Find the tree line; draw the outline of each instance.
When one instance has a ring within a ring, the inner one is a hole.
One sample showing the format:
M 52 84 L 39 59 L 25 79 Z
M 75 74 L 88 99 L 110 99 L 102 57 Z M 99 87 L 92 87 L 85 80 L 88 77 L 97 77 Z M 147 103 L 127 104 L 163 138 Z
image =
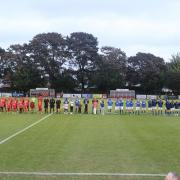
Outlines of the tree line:
M 98 45 L 98 39 L 91 34 L 83 32 L 76 32 L 72 33 L 68 36 L 63 36 L 62 34 L 51 32 L 53 33 L 46 33 L 38 34 L 32 38 L 29 42 L 22 45 L 18 44 L 13 44 L 6 50 L 0 48 L 0 79 L 10 82 L 10 90 L 22 91 L 27 92 L 30 88 L 43 87 L 53 88 L 60 92 L 86 92 L 107 93 L 109 90 L 119 88 L 125 88 L 134 89 L 140 93 L 160 93 L 163 88 L 167 88 L 172 89 L 174 93 L 180 94 L 180 54 L 173 55 L 170 62 L 166 63 L 163 58 L 162 58 L 149 53 L 138 52 L 135 56 L 127 57 L 126 53 L 119 48 L 106 46 L 99 48 Z

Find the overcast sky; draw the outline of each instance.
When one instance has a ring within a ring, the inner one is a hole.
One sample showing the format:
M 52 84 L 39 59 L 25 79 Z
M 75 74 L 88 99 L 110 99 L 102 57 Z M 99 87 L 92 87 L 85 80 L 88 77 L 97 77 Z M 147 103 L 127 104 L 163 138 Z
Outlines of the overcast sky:
M 9 45 L 19 43 L 27 42 L 32 39 L 35 34 L 46 32 L 57 32 L 67 36 L 72 32 L 86 32 L 91 33 L 98 38 L 99 43 L 99 47 L 104 45 L 113 46 L 120 48 L 129 56 L 135 55 L 138 52 L 149 52 L 162 57 L 167 61 L 168 61 L 172 54 L 174 54 L 180 51 L 180 0 L 6 0 L 1 1 L 0 20 L 0 46 L 7 49 Z

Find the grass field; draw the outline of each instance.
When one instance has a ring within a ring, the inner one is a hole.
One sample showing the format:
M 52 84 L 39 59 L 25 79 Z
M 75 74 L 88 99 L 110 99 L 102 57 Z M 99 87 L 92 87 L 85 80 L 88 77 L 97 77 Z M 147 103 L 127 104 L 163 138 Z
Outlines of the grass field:
M 0 145 L 0 172 L 46 172 L 69 173 L 120 173 L 166 174 L 170 171 L 180 172 L 180 140 L 179 136 L 180 128 L 180 117 L 158 117 L 146 115 L 144 116 L 131 116 L 109 115 L 102 116 L 86 115 L 58 115 L 54 114 L 27 130 Z M 36 122 L 46 115 L 36 114 L 16 114 L 16 115 L 0 113 L 0 142 L 15 133 Z M 64 180 L 68 179 L 93 180 L 109 180 L 124 179 L 137 180 L 146 179 L 164 179 L 164 177 L 138 177 L 134 176 L 130 177 L 114 176 L 52 176 L 4 175 L 0 174 L 0 179 L 5 180 L 37 180 L 46 179 L 55 180 L 60 179 Z

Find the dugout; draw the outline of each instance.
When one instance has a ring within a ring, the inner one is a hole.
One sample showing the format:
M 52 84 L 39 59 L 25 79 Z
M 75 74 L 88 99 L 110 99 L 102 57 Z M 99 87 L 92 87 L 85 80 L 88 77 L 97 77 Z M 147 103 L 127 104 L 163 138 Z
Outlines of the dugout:
M 118 89 L 114 90 L 110 90 L 110 98 L 119 98 L 130 99 L 134 99 L 135 97 L 135 91 L 134 90 L 124 89 Z

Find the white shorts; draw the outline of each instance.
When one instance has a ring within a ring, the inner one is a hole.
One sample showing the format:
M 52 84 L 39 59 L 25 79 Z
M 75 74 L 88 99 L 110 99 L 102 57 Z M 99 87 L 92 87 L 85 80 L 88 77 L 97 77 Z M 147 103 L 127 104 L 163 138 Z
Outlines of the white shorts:
M 140 111 L 140 107 L 136 107 L 137 112 L 139 109 Z
M 104 107 L 100 107 L 101 110 L 104 110 Z
M 130 107 L 126 107 L 126 110 L 130 110 Z
M 97 109 L 95 108 L 93 108 L 93 114 L 97 114 Z
M 152 107 L 152 110 L 156 110 L 157 108 L 156 107 Z
M 148 110 L 152 110 L 153 109 L 149 107 Z
M 158 110 L 163 110 L 163 108 L 162 107 L 158 107 Z
M 123 110 L 125 108 L 122 106 L 120 106 L 120 110 Z
M 171 111 L 174 111 L 175 109 L 176 108 L 171 108 Z
M 108 110 L 112 110 L 112 106 L 108 106 Z
M 146 107 L 142 107 L 142 110 L 146 110 Z
M 68 104 L 65 104 L 64 106 L 64 110 L 65 108 L 67 111 L 68 107 Z
M 120 109 L 120 107 L 119 106 L 115 106 L 115 109 L 116 111 Z

